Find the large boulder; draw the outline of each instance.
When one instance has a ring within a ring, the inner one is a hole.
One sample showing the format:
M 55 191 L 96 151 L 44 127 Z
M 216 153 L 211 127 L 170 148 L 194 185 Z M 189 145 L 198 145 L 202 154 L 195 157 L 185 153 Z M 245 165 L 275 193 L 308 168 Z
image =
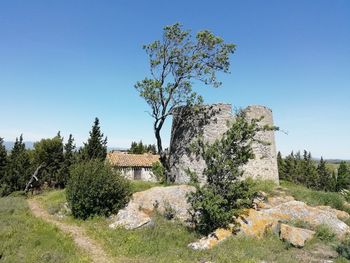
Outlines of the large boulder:
M 154 187 L 145 191 L 134 193 L 130 202 L 124 209 L 120 210 L 116 216 L 112 217 L 113 222 L 109 225 L 112 229 L 121 226 L 127 229 L 134 229 L 145 225 L 151 222 L 151 218 L 156 210 L 161 213 L 164 213 L 170 210 L 175 215 L 173 216 L 183 222 L 189 221 L 190 217 L 188 211 L 190 206 L 187 202 L 187 194 L 191 192 L 195 191 L 195 187 L 186 185 L 175 185 L 177 186 L 159 187 Z
M 267 214 L 262 211 L 258 211 L 253 209 L 249 209 L 246 211 L 240 216 L 237 220 L 240 226 L 239 227 L 239 234 L 243 235 L 248 236 L 259 238 L 263 237 L 266 232 L 270 230 L 272 230 L 272 231 L 276 229 L 278 225 L 278 219 L 274 218 L 274 217 Z
M 280 227 L 280 239 L 289 243 L 295 247 L 301 248 L 304 247 L 306 241 L 312 239 L 315 233 L 314 231 L 309 230 L 291 226 L 285 224 L 281 224 Z
M 300 220 L 309 223 L 312 227 L 316 227 L 319 225 L 326 225 L 341 239 L 345 237 L 345 235 L 350 233 L 350 227 L 342 221 L 338 219 L 336 214 L 325 210 L 314 207 L 309 206 L 302 202 L 298 201 L 290 201 L 271 208 L 261 211 L 266 215 L 282 221 Z

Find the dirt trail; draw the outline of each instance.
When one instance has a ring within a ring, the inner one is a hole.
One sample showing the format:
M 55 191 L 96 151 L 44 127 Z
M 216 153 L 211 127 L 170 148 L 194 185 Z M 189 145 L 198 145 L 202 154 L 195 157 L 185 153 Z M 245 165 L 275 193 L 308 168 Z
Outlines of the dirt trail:
M 101 263 L 106 263 L 115 262 L 103 249 L 99 243 L 92 239 L 88 237 L 83 228 L 78 226 L 72 225 L 59 221 L 52 216 L 45 210 L 44 210 L 36 200 L 30 199 L 29 198 L 28 203 L 29 207 L 34 215 L 44 220 L 45 221 L 55 225 L 62 231 L 67 234 L 71 235 L 73 239 L 77 246 L 86 252 L 91 258 L 92 262 Z

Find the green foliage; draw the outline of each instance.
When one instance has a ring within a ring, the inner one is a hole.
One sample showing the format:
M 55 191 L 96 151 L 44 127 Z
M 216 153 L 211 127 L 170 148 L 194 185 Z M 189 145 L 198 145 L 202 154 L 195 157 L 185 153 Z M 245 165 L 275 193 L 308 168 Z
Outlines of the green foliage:
M 43 221 L 35 217 L 31 214 L 24 198 L 22 197 L 6 197 L 0 199 L 0 254 L 1 256 L 0 261 L 5 263 L 18 262 L 58 263 L 59 262 L 90 262 L 86 257 L 82 256 L 80 251 L 75 245 L 72 239 L 60 231 L 54 226 Z
M 344 189 L 343 188 L 340 192 L 340 194 L 344 197 L 347 202 L 350 202 L 350 190 Z
M 233 216 L 237 216 L 243 208 L 251 207 L 253 194 L 250 190 L 250 186 L 249 181 L 245 181 L 239 180 L 243 174 L 241 167 L 254 157 L 252 149 L 252 144 L 255 140 L 255 136 L 258 131 L 275 129 L 272 127 L 260 127 L 259 123 L 261 119 L 254 119 L 248 122 L 242 112 L 237 117 L 235 121 L 229 129 L 220 140 L 216 140 L 213 144 L 204 143 L 200 137 L 192 148 L 195 153 L 201 155 L 205 161 L 207 167 L 203 173 L 207 181 L 204 185 L 196 185 L 197 190 L 189 195 L 188 200 L 192 208 L 193 221 L 197 230 L 201 233 L 206 234 L 219 227 L 226 227 L 233 222 Z
M 34 144 L 34 150 L 33 154 L 34 158 L 34 167 L 41 165 L 39 164 L 44 164 L 44 166 L 41 170 L 39 179 L 41 183 L 47 182 L 49 187 L 62 187 L 65 185 L 66 179 L 64 175 L 62 175 L 62 171 L 64 160 L 63 143 L 63 139 L 59 134 L 51 139 L 44 139 Z
M 316 230 L 316 232 L 315 236 L 319 239 L 326 242 L 331 242 L 335 240 L 336 238 L 336 234 L 326 225 L 318 225 L 315 230 Z
M 327 205 L 337 209 L 346 211 L 344 204 L 344 199 L 341 194 L 333 192 L 328 192 L 313 190 L 301 185 L 300 185 L 285 181 L 280 181 L 282 187 L 287 188 L 287 192 L 291 195 L 297 200 L 305 202 L 310 206 Z
M 89 132 L 90 136 L 87 143 L 84 143 L 84 147 L 81 150 L 81 158 L 84 160 L 90 160 L 94 159 L 105 160 L 107 153 L 107 137 L 103 138 L 104 136 L 100 129 L 100 123 L 98 118 L 95 118 L 94 124 L 91 131 Z
M 7 152 L 5 147 L 3 143 L 3 138 L 0 137 L 0 186 L 1 184 L 2 179 L 4 176 L 6 171 L 7 159 Z
M 336 186 L 337 176 L 331 172 L 326 163 L 322 157 L 318 165 L 312 159 L 311 152 L 304 151 L 303 158 L 298 151 L 295 155 L 293 152 L 283 160 L 279 152 L 278 159 L 278 167 L 279 171 L 280 179 L 304 185 L 308 187 L 316 190 L 331 191 L 336 191 Z
M 339 254 L 340 255 L 345 258 L 349 260 L 350 260 L 350 238 L 347 238 L 338 245 L 337 249 L 336 249 Z
M 157 180 L 158 181 L 162 183 L 163 182 L 165 182 L 165 170 L 163 166 L 160 162 L 155 162 L 152 166 L 152 172 L 155 176 Z
M 99 160 L 92 160 L 77 164 L 72 166 L 71 173 L 71 177 L 68 182 L 66 189 L 67 200 L 72 211 L 73 217 L 84 219 L 94 215 L 101 215 L 108 216 L 113 213 L 117 213 L 119 209 L 123 208 L 128 201 L 131 194 L 131 190 L 128 181 L 118 174 L 107 164 Z
M 31 166 L 31 162 L 29 154 L 25 147 L 22 134 L 19 139 L 17 137 L 14 146 L 8 158 L 8 162 L 6 167 L 6 171 L 1 181 L 0 196 L 4 196 L 9 194 L 15 191 L 24 190 L 26 183 L 30 177 L 31 171 L 32 171 Z
M 192 105 L 202 103 L 202 97 L 193 92 L 192 85 L 194 81 L 199 81 L 212 86 L 217 87 L 221 85 L 216 76 L 216 72 L 228 72 L 230 64 L 229 57 L 235 50 L 235 44 L 225 44 L 223 39 L 206 30 L 198 32 L 194 38 L 188 30 L 183 30 L 181 24 L 177 23 L 172 25 L 164 27 L 162 39 L 143 47 L 149 58 L 151 73 L 151 78 L 146 78 L 136 83 L 135 87 L 141 97 L 143 97 L 151 109 L 150 115 L 154 118 L 154 129 L 157 142 L 158 152 L 161 156 L 161 162 L 167 170 L 167 160 L 166 156 L 163 152 L 162 141 L 160 133 L 165 121 L 168 116 L 172 115 L 175 108 L 182 105 Z
M 156 146 L 153 144 L 151 144 L 147 145 L 142 143 L 144 142 L 140 141 L 138 142 L 140 143 L 134 142 L 132 142 L 131 145 L 130 149 L 128 151 L 129 154 L 139 154 L 150 153 L 155 154 L 157 153 Z
M 336 187 L 337 191 L 339 191 L 343 189 L 350 189 L 350 169 L 347 163 L 343 161 L 344 162 L 341 162 L 338 169 L 338 173 Z
M 333 184 L 332 179 L 333 179 L 332 176 L 331 172 L 326 168 L 326 163 L 321 156 L 321 159 L 318 165 L 317 169 L 319 176 L 319 190 L 328 191 L 335 191 L 335 187 L 334 189 L 335 184 Z
M 163 215 L 165 219 L 170 220 L 174 219 L 176 214 L 176 210 L 173 208 L 169 202 L 165 202 L 164 205 L 164 210 Z
M 247 178 L 246 180 L 249 186 L 249 189 L 252 195 L 258 192 L 264 192 L 268 194 L 272 194 L 276 186 L 277 186 L 275 182 L 271 180 L 254 180 L 251 178 Z
M 137 180 L 132 180 L 130 181 L 131 189 L 132 193 L 144 191 L 149 189 L 153 187 L 160 186 L 161 184 L 157 182 L 153 182 Z
M 61 172 L 60 170 L 61 181 L 64 187 L 66 185 L 68 180 L 70 176 L 70 168 L 73 164 L 77 162 L 77 158 L 75 150 L 76 146 L 75 146 L 73 137 L 70 133 L 67 143 L 64 146 L 64 161 L 62 165 Z

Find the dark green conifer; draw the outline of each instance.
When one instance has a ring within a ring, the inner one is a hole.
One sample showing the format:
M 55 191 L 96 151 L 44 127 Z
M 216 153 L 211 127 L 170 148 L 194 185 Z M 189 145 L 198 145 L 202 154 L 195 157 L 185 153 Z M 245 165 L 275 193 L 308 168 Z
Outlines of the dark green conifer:
M 350 170 L 346 162 L 344 161 L 342 161 L 339 166 L 338 171 L 336 189 L 337 191 L 341 191 L 343 189 L 350 189 Z
M 286 179 L 285 162 L 282 157 L 280 150 L 277 155 L 277 161 L 278 167 L 279 177 L 281 180 L 285 180 Z
M 62 187 L 64 187 L 68 181 L 68 180 L 70 177 L 70 166 L 76 162 L 76 154 L 75 149 L 76 147 L 74 143 L 74 139 L 72 135 L 73 134 L 70 134 L 67 142 L 64 146 L 64 159 L 61 171 L 60 171 L 62 179 Z
M 90 132 L 90 136 L 87 143 L 85 143 L 83 148 L 82 151 L 82 156 L 84 160 L 89 160 L 96 159 L 105 160 L 107 153 L 107 137 L 103 138 L 104 134 L 101 132 L 100 127 L 99 119 L 95 118 L 94 124 L 91 131 Z
M 326 164 L 326 163 L 322 157 L 318 165 L 317 169 L 319 177 L 319 189 L 325 191 L 331 191 L 332 180 L 332 176 L 329 170 L 327 169 Z
M 25 186 L 31 175 L 31 171 L 32 171 L 31 167 L 30 158 L 28 152 L 25 147 L 22 134 L 19 139 L 17 137 L 8 159 L 8 164 L 6 170 L 5 176 L 3 177 L 2 184 L 2 195 L 7 195 L 15 191 L 24 190 Z
M 4 177 L 7 163 L 7 152 L 4 143 L 3 138 L 0 137 L 0 185 L 3 177 Z

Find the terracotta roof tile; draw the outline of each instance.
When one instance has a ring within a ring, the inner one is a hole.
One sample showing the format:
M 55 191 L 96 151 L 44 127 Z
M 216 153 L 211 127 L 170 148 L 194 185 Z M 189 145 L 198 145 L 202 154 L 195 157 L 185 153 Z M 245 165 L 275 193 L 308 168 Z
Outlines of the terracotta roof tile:
M 153 163 L 159 161 L 159 155 L 145 154 L 130 154 L 118 152 L 111 152 L 107 154 L 107 159 L 110 163 L 112 166 L 123 167 L 152 167 Z

